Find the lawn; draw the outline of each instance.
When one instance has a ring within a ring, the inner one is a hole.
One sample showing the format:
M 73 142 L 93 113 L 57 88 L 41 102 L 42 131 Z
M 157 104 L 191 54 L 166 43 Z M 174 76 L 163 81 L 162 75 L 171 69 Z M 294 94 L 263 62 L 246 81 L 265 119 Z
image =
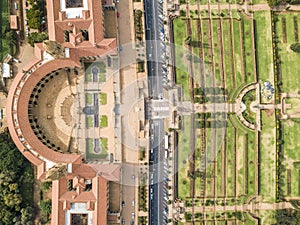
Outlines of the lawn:
M 274 83 L 274 72 L 273 67 L 272 44 L 272 39 L 271 22 L 271 18 L 270 11 L 260 11 L 254 13 L 255 27 L 256 52 L 257 62 L 257 67 L 258 79 L 261 80 L 266 81 L 270 81 L 273 85 Z
M 236 173 L 236 169 L 235 171 L 236 165 L 236 146 L 237 148 L 235 141 L 236 130 L 230 122 L 228 122 L 228 125 L 226 129 L 226 154 L 225 152 L 226 160 L 226 197 L 235 196 L 236 191 L 236 178 L 235 180 Z
M 94 139 L 88 138 L 86 140 L 86 150 L 87 158 L 89 159 L 93 158 L 94 159 L 104 159 L 108 156 L 107 149 L 107 143 L 108 139 L 106 138 L 102 138 L 100 139 L 101 141 L 102 148 L 100 153 L 95 153 L 94 150 Z
M 94 117 L 89 115 L 90 116 L 86 116 L 86 126 L 87 128 L 94 127 Z
M 265 111 L 261 112 L 262 118 L 262 130 L 260 136 L 260 149 L 259 153 L 260 171 L 259 177 L 260 183 L 260 194 L 263 200 L 269 202 L 275 202 L 276 192 L 276 143 L 275 141 L 276 133 L 275 112 L 271 115 L 267 115 Z
M 108 148 L 108 138 L 102 138 L 104 137 L 100 138 L 102 147 L 102 152 L 105 148 L 106 151 Z
M 85 73 L 85 82 L 92 82 L 92 75 L 90 74 Z
M 285 159 L 284 164 L 286 168 L 291 170 L 291 194 L 289 197 L 299 198 L 299 190 L 298 186 L 299 180 L 299 169 L 295 168 L 293 164 L 295 162 L 299 162 L 300 160 L 299 147 L 300 149 L 300 142 L 298 141 L 297 141 L 299 136 L 298 136 L 300 132 L 300 123 L 292 120 L 286 120 L 282 122 L 283 126 L 283 130 L 284 150 L 284 157 Z M 287 188 L 283 189 L 287 191 Z
M 246 110 L 242 113 L 243 116 L 249 123 L 254 124 L 256 123 L 256 113 L 253 112 L 250 108 L 251 103 L 254 101 L 255 101 L 256 97 L 255 92 L 256 94 L 256 90 L 253 90 L 249 91 L 243 96 L 242 101 L 245 105 L 246 106 Z
M 296 32 L 294 26 L 294 16 L 296 20 L 299 28 L 300 20 L 300 15 L 297 13 L 290 13 L 288 14 L 278 14 L 275 16 L 279 19 L 276 24 L 276 33 L 278 36 L 279 42 L 278 44 L 279 54 L 281 61 L 281 68 L 283 87 L 283 92 L 296 93 L 300 90 L 300 76 L 299 78 L 300 69 L 298 65 L 300 60 L 300 54 L 294 52 L 290 49 L 290 45 L 296 42 L 295 34 Z M 286 22 L 286 32 L 283 32 L 283 22 L 284 18 Z M 299 32 L 298 35 L 299 37 Z
M 100 104 L 102 105 L 106 105 L 107 103 L 107 94 L 105 93 L 101 93 L 99 94 L 100 100 Z
M 233 23 L 233 31 L 234 37 L 233 35 L 234 43 L 234 55 L 235 75 L 235 89 L 244 79 L 244 75 L 245 77 L 244 70 L 244 64 L 245 66 L 244 60 L 245 60 L 243 56 L 243 49 L 241 45 L 241 40 L 242 36 L 241 31 L 241 25 L 242 21 L 234 20 Z
M 189 76 L 187 72 L 188 71 L 187 66 L 187 62 L 186 58 L 187 50 L 184 46 L 184 41 L 186 37 L 185 21 L 180 18 L 177 18 L 173 20 L 174 39 L 175 49 L 176 73 L 176 83 L 180 85 L 182 85 L 183 90 L 183 94 L 184 100 L 190 100 L 189 86 L 188 82 Z
M 237 133 L 237 150 L 238 148 L 237 155 L 237 162 L 236 160 L 237 166 L 237 191 L 237 195 L 241 196 L 245 194 L 246 194 L 246 188 L 247 178 L 245 174 L 246 170 L 247 160 L 246 152 L 247 140 L 245 133 L 241 132 L 243 131 L 238 130 Z
M 253 0 L 253 2 L 252 0 L 253 4 L 267 4 L 267 0 Z
M 92 68 L 96 68 L 95 67 L 99 69 L 99 82 L 106 82 L 106 65 L 105 63 L 101 61 L 101 62 L 86 63 L 84 64 L 85 68 L 85 81 L 88 82 L 93 82 L 92 72 Z
M 179 132 L 178 149 L 178 196 L 183 199 L 189 196 L 190 184 L 190 182 L 187 176 L 187 172 L 189 168 L 188 158 L 190 150 L 190 116 L 187 116 L 183 118 L 183 130 Z
M 218 86 L 221 84 L 222 78 L 221 69 L 221 65 L 223 62 L 221 56 L 221 48 L 219 38 L 218 29 L 220 29 L 219 26 L 219 20 L 213 20 L 212 23 L 212 42 L 214 59 L 214 63 L 213 68 L 214 66 L 214 71 L 215 77 L 214 75 L 215 81 L 215 85 Z
M 243 15 L 242 19 L 243 23 L 243 45 L 244 53 L 245 69 L 245 73 L 243 81 L 244 82 L 250 83 L 254 81 L 255 80 L 254 63 L 255 52 L 254 51 L 252 31 L 252 22 L 250 19 L 246 18 Z
M 86 96 L 86 104 L 88 105 L 92 105 L 93 101 L 93 95 L 89 93 L 87 93 Z
M 232 92 L 234 88 L 235 85 L 232 78 L 233 68 L 234 64 L 232 54 L 232 40 L 231 36 L 232 36 L 230 24 L 229 20 L 222 20 L 222 26 L 223 28 L 222 33 L 224 53 L 226 56 L 225 58 L 224 56 L 225 72 L 224 70 L 225 76 L 226 88 L 228 91 L 228 93 Z
M 101 128 L 106 127 L 108 126 L 108 119 L 106 115 L 102 115 L 100 118 L 100 127 L 103 127 Z

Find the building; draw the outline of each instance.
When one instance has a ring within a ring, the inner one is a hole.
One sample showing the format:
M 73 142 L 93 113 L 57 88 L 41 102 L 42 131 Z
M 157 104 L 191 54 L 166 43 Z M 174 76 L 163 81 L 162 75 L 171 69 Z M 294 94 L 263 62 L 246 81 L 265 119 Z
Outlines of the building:
M 83 113 L 78 102 L 87 95 L 80 85 L 86 78 L 86 74 L 90 71 L 92 78 L 99 76 L 106 77 L 110 67 L 103 63 L 99 65 L 108 66 L 102 72 L 94 68 L 86 70 L 85 65 L 98 59 L 105 60 L 117 59 L 116 38 L 104 38 L 102 14 L 102 0 L 47 0 L 47 7 L 49 42 L 36 44 L 34 50 L 35 58 L 17 74 L 9 91 L 7 107 L 7 120 L 10 133 L 17 147 L 28 160 L 37 167 L 37 178 L 43 180 L 52 180 L 52 216 L 51 220 L 53 225 L 73 224 L 106 225 L 110 221 L 116 223 L 119 218 L 118 214 L 108 212 L 110 182 L 118 182 L 120 178 L 120 166 L 112 160 L 106 160 L 114 155 L 114 144 L 110 137 L 100 138 L 92 136 L 85 139 L 78 135 L 85 130 L 84 125 L 77 122 L 83 118 L 89 118 L 86 112 Z M 87 160 L 87 154 L 95 156 L 96 160 Z M 112 90 L 106 97 L 110 100 L 114 98 Z M 94 114 L 94 124 L 98 123 L 99 115 Z M 104 133 L 112 133 L 113 128 L 107 127 Z M 96 83 L 85 84 L 86 87 L 94 87 Z M 98 93 L 93 93 L 93 100 L 96 102 Z M 97 161 L 102 155 L 106 155 L 101 162 Z M 114 82 L 105 79 L 104 83 Z M 98 101 L 94 109 L 98 110 Z M 76 126 L 81 128 L 73 130 Z M 95 135 L 95 131 L 89 135 Z
M 18 16 L 16 15 L 10 15 L 10 29 L 16 30 L 20 29 L 19 28 Z

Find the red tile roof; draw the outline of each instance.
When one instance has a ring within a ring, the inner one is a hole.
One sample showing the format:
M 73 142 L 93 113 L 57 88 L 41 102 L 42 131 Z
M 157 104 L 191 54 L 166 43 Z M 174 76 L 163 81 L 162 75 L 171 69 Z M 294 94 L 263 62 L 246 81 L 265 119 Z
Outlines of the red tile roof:
M 16 15 L 10 15 L 10 28 L 13 29 L 19 29 L 18 18 L 18 16 Z
M 61 225 L 65 224 L 65 210 L 69 209 L 71 203 L 77 202 L 86 203 L 88 208 L 93 211 L 93 225 L 107 225 L 108 185 L 108 181 L 118 181 L 120 176 L 120 167 L 117 165 L 109 165 L 95 166 L 82 164 L 82 156 L 78 154 L 65 154 L 54 151 L 43 144 L 35 135 L 30 125 L 28 118 L 28 105 L 31 93 L 39 81 L 47 74 L 65 67 L 69 68 L 80 67 L 81 65 L 80 58 L 88 56 L 100 56 L 106 54 L 117 54 L 116 47 L 117 44 L 116 39 L 104 39 L 102 20 L 102 9 L 101 0 L 87 0 L 88 4 L 88 10 L 83 12 L 83 18 L 71 19 L 65 18 L 65 13 L 60 11 L 60 0 L 47 0 L 47 12 L 49 39 L 57 42 L 68 48 L 70 57 L 66 58 L 55 59 L 39 65 L 43 59 L 43 51 L 45 51 L 43 44 L 35 44 L 35 58 L 17 74 L 12 84 L 8 95 L 7 106 L 7 120 L 10 133 L 16 145 L 25 157 L 32 163 L 37 166 L 39 179 L 45 179 L 47 163 L 64 163 L 72 164 L 72 173 L 53 182 L 52 189 L 52 225 Z M 68 179 L 72 179 L 78 177 L 77 183 L 75 182 L 76 191 L 68 191 L 67 183 Z M 64 42 L 64 30 L 70 30 L 71 28 L 73 32 L 70 36 L 71 42 Z M 84 192 L 85 184 L 85 180 L 92 180 L 92 190 L 88 192 Z M 82 41 L 82 37 L 81 30 L 87 29 L 89 33 L 89 41 Z M 17 108 L 13 107 L 16 102 Z M 32 70 L 30 74 L 26 72 Z

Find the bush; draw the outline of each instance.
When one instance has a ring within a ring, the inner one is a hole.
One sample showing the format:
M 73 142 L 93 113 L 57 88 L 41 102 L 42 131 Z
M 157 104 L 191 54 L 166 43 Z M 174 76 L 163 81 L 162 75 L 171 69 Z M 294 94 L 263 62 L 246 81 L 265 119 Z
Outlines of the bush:
M 42 187 L 41 187 L 43 192 L 44 192 L 48 190 L 52 187 L 52 182 L 51 181 L 47 181 L 42 183 Z
M 35 42 L 36 43 L 39 43 L 43 42 L 43 41 L 48 39 L 48 34 L 44 32 L 40 33 L 34 32 L 33 31 L 27 39 L 28 43 L 33 47 Z
M 40 209 L 42 214 L 48 218 L 49 218 L 50 214 L 51 214 L 52 202 L 51 200 L 42 200 L 40 203 Z
M 300 53 L 300 43 L 293 43 L 292 45 L 291 43 L 290 49 L 295 52 Z

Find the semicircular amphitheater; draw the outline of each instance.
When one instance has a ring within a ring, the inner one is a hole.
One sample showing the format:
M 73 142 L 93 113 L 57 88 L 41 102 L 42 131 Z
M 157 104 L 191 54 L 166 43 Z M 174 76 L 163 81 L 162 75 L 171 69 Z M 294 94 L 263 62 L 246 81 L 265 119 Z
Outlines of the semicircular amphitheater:
M 8 96 L 7 113 L 8 127 L 13 140 L 18 148 L 27 159 L 37 167 L 37 177 L 42 180 L 52 180 L 52 224 L 67 224 L 72 221 L 76 224 L 107 224 L 109 214 L 108 214 L 110 182 L 119 182 L 121 156 L 119 143 L 115 138 L 115 127 L 119 126 L 114 111 L 115 102 L 118 85 L 116 77 L 118 77 L 118 54 L 116 50 L 116 38 L 106 38 L 102 20 L 102 0 L 82 0 L 77 1 L 47 0 L 47 7 L 49 34 L 49 41 L 36 44 L 34 50 L 35 56 L 29 64 L 22 69 L 15 77 Z M 65 6 L 64 2 L 80 4 L 75 11 Z

